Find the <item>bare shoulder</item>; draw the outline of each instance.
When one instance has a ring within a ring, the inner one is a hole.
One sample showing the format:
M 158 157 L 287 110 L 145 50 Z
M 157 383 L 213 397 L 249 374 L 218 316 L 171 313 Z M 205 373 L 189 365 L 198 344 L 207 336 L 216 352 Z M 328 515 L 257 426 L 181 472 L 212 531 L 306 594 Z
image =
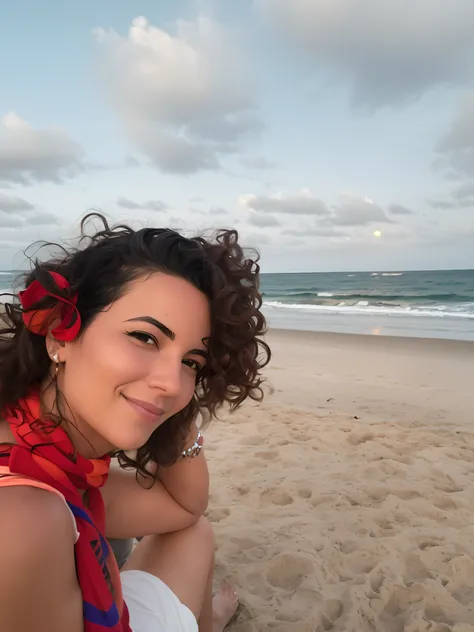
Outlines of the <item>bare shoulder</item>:
M 0 523 L 0 595 L 8 595 L 8 599 L 0 599 L 0 617 L 2 628 L 14 632 L 33 629 L 37 632 L 59 632 L 67 629 L 73 632 L 80 632 L 83 628 L 81 593 L 76 578 L 73 540 L 73 526 L 70 514 L 63 500 L 53 493 L 35 488 L 19 486 L 0 488 L 0 501 L 2 509 Z
M 30 541 L 35 541 L 39 538 L 47 538 L 48 534 L 59 536 L 71 545 L 70 536 L 73 532 L 73 526 L 70 514 L 63 499 L 53 492 L 26 485 L 0 487 L 0 501 L 2 508 L 2 517 L 0 521 L 0 548 L 4 542 L 3 538 L 10 535 L 16 539 L 26 539 L 25 545 Z

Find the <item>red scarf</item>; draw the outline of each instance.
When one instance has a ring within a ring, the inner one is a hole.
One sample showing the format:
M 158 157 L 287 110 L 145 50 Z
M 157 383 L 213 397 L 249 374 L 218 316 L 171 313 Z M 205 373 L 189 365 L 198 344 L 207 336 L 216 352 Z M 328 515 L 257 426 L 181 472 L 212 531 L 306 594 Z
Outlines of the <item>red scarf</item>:
M 76 453 L 69 437 L 61 426 L 55 428 L 52 421 L 42 419 L 39 394 L 34 393 L 4 412 L 3 418 L 8 422 L 16 440 L 17 445 L 0 448 L 0 465 L 9 467 L 11 472 L 35 479 L 50 485 L 62 493 L 75 518 L 79 536 L 75 546 L 76 571 L 83 600 L 84 632 L 130 632 L 128 611 L 122 597 L 118 567 L 113 553 L 105 537 L 105 513 L 102 495 L 99 489 L 106 482 L 111 458 L 107 456 L 100 459 L 87 459 Z M 87 490 L 88 506 L 85 506 L 80 490 Z

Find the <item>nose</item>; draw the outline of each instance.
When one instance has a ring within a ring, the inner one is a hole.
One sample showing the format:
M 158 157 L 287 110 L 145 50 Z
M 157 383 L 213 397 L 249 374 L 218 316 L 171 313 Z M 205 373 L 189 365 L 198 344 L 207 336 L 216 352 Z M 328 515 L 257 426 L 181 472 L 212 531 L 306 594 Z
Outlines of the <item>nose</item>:
M 163 394 L 169 397 L 175 397 L 179 395 L 181 391 L 181 385 L 182 365 L 180 359 L 166 358 L 163 353 L 158 361 L 154 363 L 148 377 L 148 383 L 151 388 L 161 390 Z

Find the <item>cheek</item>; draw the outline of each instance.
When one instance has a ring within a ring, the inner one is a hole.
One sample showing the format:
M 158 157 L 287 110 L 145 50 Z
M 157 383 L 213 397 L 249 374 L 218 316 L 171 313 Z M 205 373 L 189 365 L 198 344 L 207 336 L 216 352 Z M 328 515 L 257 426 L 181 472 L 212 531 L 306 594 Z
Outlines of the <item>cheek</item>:
M 96 404 L 98 399 L 108 403 L 110 396 L 114 394 L 115 389 L 129 382 L 139 379 L 146 370 L 146 363 L 134 347 L 127 339 L 109 339 L 102 337 L 89 336 L 84 338 L 68 359 L 66 370 L 66 375 L 68 379 L 68 385 L 78 391 L 78 396 L 83 396 L 87 392 L 87 400 L 92 399 L 92 395 L 101 395 L 93 398 Z
M 190 374 L 191 373 L 184 368 L 183 373 L 181 380 L 181 384 L 180 393 L 177 399 L 175 409 L 173 414 L 183 409 L 188 405 L 192 398 L 194 394 L 196 386 L 195 376 Z

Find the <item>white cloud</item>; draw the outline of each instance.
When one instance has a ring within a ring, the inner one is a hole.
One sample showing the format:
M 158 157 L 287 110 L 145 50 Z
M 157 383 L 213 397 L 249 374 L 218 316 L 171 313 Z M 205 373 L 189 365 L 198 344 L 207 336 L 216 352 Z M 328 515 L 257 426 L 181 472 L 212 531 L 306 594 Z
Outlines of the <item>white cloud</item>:
M 303 238 L 307 237 L 332 238 L 347 238 L 347 233 L 338 230 L 331 226 L 327 227 L 304 227 L 300 229 L 293 229 L 286 231 L 286 233 L 294 236 Z
M 341 196 L 339 204 L 331 207 L 325 202 L 311 194 L 308 189 L 304 189 L 296 194 L 286 194 L 280 193 L 270 196 L 249 194 L 240 196 L 239 201 L 244 208 L 253 210 L 254 212 L 268 214 L 272 213 L 295 216 L 308 216 L 316 218 L 321 226 L 339 225 L 344 226 L 364 226 L 374 222 L 383 223 L 393 223 L 381 207 L 368 198 L 360 198 L 353 196 Z M 255 223 L 255 215 L 251 215 L 253 223 Z
M 449 129 L 441 137 L 435 147 L 436 158 L 433 164 L 435 168 L 443 171 L 448 181 L 456 183 L 445 199 L 430 200 L 430 205 L 434 208 L 442 210 L 459 209 L 474 209 L 474 90 L 462 96 L 459 102 Z
M 453 193 L 453 197 L 460 202 L 464 201 L 469 198 L 474 198 L 474 180 L 472 180 L 460 185 L 455 189 Z
M 151 200 L 141 203 L 136 202 L 125 197 L 119 197 L 116 202 L 117 206 L 130 210 L 142 210 L 163 211 L 168 209 L 167 205 L 163 202 L 159 200 Z
M 4 212 L 0 211 L 0 227 L 5 228 L 17 228 L 24 226 L 24 220 L 20 217 Z
M 301 215 L 321 216 L 329 214 L 329 209 L 325 203 L 311 194 L 309 190 L 305 189 L 295 194 L 286 195 L 281 192 L 271 196 L 263 195 L 259 196 L 251 194 L 239 196 L 239 203 L 246 208 L 262 212 Z
M 16 196 L 12 196 L 8 195 L 1 191 L 0 192 L 0 211 L 7 213 L 19 213 L 31 211 L 35 208 L 33 204 L 22 198 Z
M 56 215 L 52 213 L 46 212 L 36 212 L 28 216 L 27 221 L 27 225 L 49 225 L 47 226 L 55 225 L 59 225 L 61 219 Z
M 430 88 L 438 86 L 472 83 L 474 67 L 474 3 L 470 0 L 348 0 L 254 0 L 257 8 L 264 18 L 304 49 L 321 68 L 326 68 L 332 79 L 339 74 L 351 84 L 355 103 L 375 107 L 389 105 L 417 97 Z
M 259 247 L 272 244 L 272 239 L 266 234 L 262 233 L 250 232 L 246 232 L 242 231 L 242 237 L 241 241 L 246 248 L 261 248 Z
M 0 132 L 0 184 L 16 183 L 26 185 L 42 181 L 49 181 L 58 183 L 83 171 L 82 159 L 84 152 L 81 146 L 69 137 L 65 131 L 59 128 L 53 127 L 42 129 L 35 129 L 12 111 L 1 119 Z
M 389 212 L 393 215 L 412 215 L 413 213 L 414 212 L 410 209 L 402 205 L 398 204 L 391 204 L 389 207 Z
M 10 212 L 5 212 L 0 210 L 0 227 L 9 228 L 18 228 L 27 229 L 32 226 L 38 226 L 49 225 L 47 226 L 58 225 L 60 222 L 60 218 L 56 215 L 52 213 L 37 211 L 31 211 L 25 216 L 20 214 L 16 215 Z M 21 235 L 24 235 L 23 230 Z
M 333 214 L 329 217 L 325 219 L 325 223 L 334 225 L 345 226 L 365 226 L 371 223 L 394 223 L 391 219 L 387 217 L 382 207 L 365 198 L 358 198 L 354 196 L 342 196 L 340 204 L 333 207 Z
M 190 173 L 205 169 L 218 169 L 222 155 L 238 152 L 242 140 L 261 131 L 262 125 L 256 114 L 252 87 L 243 68 L 241 51 L 233 47 L 231 35 L 209 18 L 199 18 L 195 22 L 177 21 L 175 35 L 150 24 L 145 17 L 134 18 L 127 37 L 121 36 L 112 30 L 96 29 L 95 34 L 103 55 L 103 77 L 110 100 L 121 116 L 127 134 L 138 150 L 165 172 Z
M 447 170 L 457 177 L 474 177 L 474 91 L 464 95 L 460 102 L 450 129 L 443 136 L 437 144 L 435 151 L 438 155 L 437 165 Z
M 253 225 L 264 228 L 265 227 L 279 226 L 280 222 L 276 218 L 271 215 L 266 214 L 262 215 L 257 213 L 252 213 L 248 218 L 248 222 Z
M 435 209 L 442 210 L 447 210 L 474 209 L 474 195 L 471 197 L 461 197 L 459 193 L 459 189 L 454 189 L 450 194 L 450 199 L 445 199 L 433 200 L 429 201 L 430 206 Z

